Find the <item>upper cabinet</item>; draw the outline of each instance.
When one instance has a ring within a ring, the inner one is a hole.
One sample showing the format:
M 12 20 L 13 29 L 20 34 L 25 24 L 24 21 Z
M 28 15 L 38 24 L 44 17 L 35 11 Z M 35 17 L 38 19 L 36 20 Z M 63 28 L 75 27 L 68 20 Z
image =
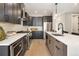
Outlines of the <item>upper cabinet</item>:
M 32 17 L 32 22 L 33 26 L 43 26 L 43 21 L 42 17 Z
M 23 26 L 32 26 L 32 17 L 28 16 L 30 17 L 25 17 L 24 21 L 23 22 Z
M 24 15 L 24 16 L 20 16 L 24 19 L 23 22 L 23 26 L 32 26 L 32 17 L 30 16 L 29 15 L 25 10 Z M 22 15 L 23 15 L 23 10 L 21 14 Z
M 52 16 L 43 16 L 43 22 L 52 22 Z
M 2 21 L 6 21 L 4 19 L 4 4 L 2 3 L 0 3 L 0 22 Z
M 5 3 L 4 6 L 4 17 L 7 22 L 14 23 L 18 23 L 19 17 L 21 17 L 21 12 L 22 8 L 21 5 L 23 4 L 19 3 L 18 4 L 16 3 Z
M 20 3 L 0 3 L 0 22 L 7 22 L 16 24 L 20 24 L 21 18 L 20 20 L 21 16 L 21 12 L 24 7 L 24 4 Z

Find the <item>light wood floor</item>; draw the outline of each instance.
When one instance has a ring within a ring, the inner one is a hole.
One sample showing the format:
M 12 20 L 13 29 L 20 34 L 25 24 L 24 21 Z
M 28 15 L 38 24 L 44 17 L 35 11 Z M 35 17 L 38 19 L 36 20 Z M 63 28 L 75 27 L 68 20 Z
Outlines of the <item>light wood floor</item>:
M 41 39 L 33 39 L 30 47 L 29 50 L 28 49 L 25 53 L 25 56 L 50 56 L 50 54 L 45 44 L 45 40 Z

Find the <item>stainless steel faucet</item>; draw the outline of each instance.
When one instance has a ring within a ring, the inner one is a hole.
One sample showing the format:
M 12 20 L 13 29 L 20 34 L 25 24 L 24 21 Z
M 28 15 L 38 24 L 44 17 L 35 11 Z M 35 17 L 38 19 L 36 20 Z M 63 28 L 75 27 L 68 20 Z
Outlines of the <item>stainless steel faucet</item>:
M 64 34 L 63 29 L 63 25 L 64 24 L 60 23 L 58 25 L 58 30 L 59 30 L 61 29 L 60 25 L 61 27 L 62 25 L 62 34 Z

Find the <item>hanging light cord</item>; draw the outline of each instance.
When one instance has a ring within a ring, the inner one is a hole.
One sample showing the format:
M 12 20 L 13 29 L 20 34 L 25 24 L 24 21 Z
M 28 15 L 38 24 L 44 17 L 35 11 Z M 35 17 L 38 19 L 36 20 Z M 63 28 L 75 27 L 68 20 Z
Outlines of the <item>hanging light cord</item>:
M 56 9 L 56 15 L 57 13 L 57 7 L 58 3 L 55 3 Z

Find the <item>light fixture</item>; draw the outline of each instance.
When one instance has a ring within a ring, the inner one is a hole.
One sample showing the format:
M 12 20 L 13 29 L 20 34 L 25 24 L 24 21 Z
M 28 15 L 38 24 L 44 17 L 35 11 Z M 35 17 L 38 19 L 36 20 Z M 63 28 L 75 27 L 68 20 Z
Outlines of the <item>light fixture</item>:
M 74 3 L 75 6 L 79 5 L 77 4 L 79 3 Z
M 39 11 L 35 10 L 35 14 L 39 13 L 37 12 Z
M 44 12 L 45 13 L 47 13 L 46 9 Z
M 58 3 L 53 4 L 55 5 L 55 10 L 54 19 L 58 18 L 57 17 L 58 9 Z
M 58 11 L 57 8 L 58 3 L 55 3 L 55 13 L 57 14 Z

